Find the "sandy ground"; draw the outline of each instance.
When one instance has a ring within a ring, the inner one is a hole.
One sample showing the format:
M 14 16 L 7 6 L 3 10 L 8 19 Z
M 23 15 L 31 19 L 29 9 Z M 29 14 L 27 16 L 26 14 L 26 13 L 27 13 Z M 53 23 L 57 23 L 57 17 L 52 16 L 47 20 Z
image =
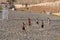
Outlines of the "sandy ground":
M 18 8 L 17 10 L 23 11 L 26 10 L 33 12 L 40 12 L 38 13 L 43 12 L 54 12 L 52 13 L 60 12 L 60 7 L 55 7 L 43 6 L 35 6 L 31 7 L 27 8 L 29 9 L 23 8 Z
M 55 16 L 44 14 L 46 13 L 40 13 L 42 14 L 38 13 L 34 13 L 33 11 L 33 13 L 29 11 L 30 12 L 26 11 L 17 11 L 19 12 L 15 11 L 16 12 L 11 11 L 9 14 L 9 16 L 8 20 L 4 19 L 6 20 L 0 20 L 0 40 L 57 40 L 58 39 L 59 40 L 60 36 L 60 18 Z M 26 31 L 23 31 L 22 29 L 22 25 L 23 21 L 25 24 Z M 28 17 L 32 18 L 31 19 L 31 24 L 33 25 L 29 26 L 28 23 L 28 19 L 27 21 Z M 47 19 L 48 17 L 52 20 L 50 21 L 51 23 L 49 26 Z M 42 25 L 41 20 L 43 20 L 44 24 L 44 28 L 41 28 L 41 23 Z M 40 19 L 39 20 L 39 24 L 40 25 L 36 24 L 36 18 Z

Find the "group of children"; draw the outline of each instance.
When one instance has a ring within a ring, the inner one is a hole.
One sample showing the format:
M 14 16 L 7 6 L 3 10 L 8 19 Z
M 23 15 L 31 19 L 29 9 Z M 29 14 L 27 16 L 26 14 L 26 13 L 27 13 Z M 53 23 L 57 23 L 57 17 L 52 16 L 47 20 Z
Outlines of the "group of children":
M 44 22 L 45 21 L 41 20 L 41 28 L 44 28 Z M 31 26 L 31 20 L 32 19 L 28 18 L 28 25 Z M 22 30 L 25 30 L 25 23 L 23 21 Z M 39 19 L 37 18 L 36 24 L 40 25 L 39 24 Z M 50 26 L 50 21 L 51 21 L 49 17 L 48 19 L 48 23 Z

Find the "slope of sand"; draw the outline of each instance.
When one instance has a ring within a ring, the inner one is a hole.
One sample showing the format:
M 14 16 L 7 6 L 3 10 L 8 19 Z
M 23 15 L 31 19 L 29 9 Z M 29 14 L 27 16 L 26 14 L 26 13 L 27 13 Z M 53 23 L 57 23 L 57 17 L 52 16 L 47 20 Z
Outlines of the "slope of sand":
M 34 7 L 30 7 L 29 9 L 24 8 L 20 8 L 16 10 L 24 11 L 27 10 L 33 12 L 55 12 L 53 13 L 58 12 L 60 12 L 60 7 L 55 7 L 43 6 L 32 6 Z
M 42 6 L 38 7 L 40 6 L 34 6 L 36 7 L 31 7 L 30 10 L 36 12 L 59 12 L 60 11 L 60 7 L 52 7 L 46 6 Z
M 59 4 L 60 6 L 60 1 L 56 1 L 54 2 L 50 2 L 37 4 L 35 6 L 35 4 L 31 6 L 30 4 L 31 7 L 26 8 L 22 7 L 17 9 L 18 10 L 24 11 L 28 10 L 26 11 L 37 12 L 55 12 L 53 13 L 58 12 L 60 12 L 60 8 Z M 29 6 L 29 5 L 28 4 L 28 6 Z M 47 5 L 49 6 L 46 6 Z

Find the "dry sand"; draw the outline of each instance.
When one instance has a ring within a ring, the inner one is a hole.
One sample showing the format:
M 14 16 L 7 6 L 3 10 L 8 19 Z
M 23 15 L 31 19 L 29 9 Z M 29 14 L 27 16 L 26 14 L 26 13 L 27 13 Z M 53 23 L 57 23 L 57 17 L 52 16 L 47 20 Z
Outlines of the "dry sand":
M 57 12 L 60 12 L 60 7 L 55 7 L 43 6 L 32 6 L 34 7 L 29 7 L 28 11 L 29 9 L 29 11 L 34 12 L 55 12 L 53 13 Z M 28 10 L 26 8 L 18 8 L 17 10 L 23 11 L 24 10 Z

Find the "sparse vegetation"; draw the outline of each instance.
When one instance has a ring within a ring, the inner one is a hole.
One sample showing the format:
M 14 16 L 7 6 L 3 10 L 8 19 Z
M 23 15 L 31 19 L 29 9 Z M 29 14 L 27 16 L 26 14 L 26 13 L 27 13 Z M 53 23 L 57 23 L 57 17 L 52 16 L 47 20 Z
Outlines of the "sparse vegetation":
M 0 10 L 2 10 L 2 6 L 0 6 Z

